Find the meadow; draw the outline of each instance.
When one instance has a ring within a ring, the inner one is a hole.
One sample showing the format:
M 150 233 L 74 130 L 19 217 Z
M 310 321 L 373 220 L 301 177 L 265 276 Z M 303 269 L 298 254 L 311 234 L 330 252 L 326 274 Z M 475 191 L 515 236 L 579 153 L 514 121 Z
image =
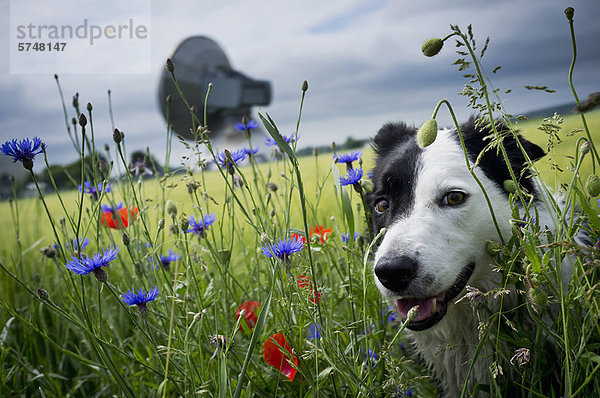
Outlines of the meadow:
M 436 396 L 436 384 L 412 354 L 403 334 L 404 325 L 391 306 L 382 299 L 374 283 L 371 262 L 373 249 L 382 233 L 370 231 L 364 196 L 372 187 L 367 174 L 373 163 L 373 150 L 295 157 L 296 146 L 302 146 L 302 106 L 307 85 L 300 86 L 298 126 L 292 137 L 282 136 L 268 115 L 260 114 L 260 121 L 273 143 L 267 164 L 255 163 L 252 141 L 265 139 L 250 133 L 254 121 L 244 120 L 238 128 L 248 141 L 247 151 L 218 152 L 210 143 L 210 133 L 201 116 L 190 113 L 197 127 L 195 142 L 189 143 L 190 158 L 199 165 L 213 163 L 212 169 L 166 171 L 164 176 L 143 180 L 143 169 L 127 164 L 122 135 L 118 130 L 102 164 L 93 139 L 92 105 L 77 113 L 80 157 L 91 154 L 83 164 L 81 187 L 31 199 L 15 199 L 0 204 L 0 213 L 7 226 L 0 234 L 0 327 L 0 396 L 103 396 L 316 397 Z M 484 292 L 477 302 L 464 299 L 461 305 L 484 306 L 511 288 L 520 295 L 519 309 L 489 313 L 481 322 L 481 348 L 489 341 L 496 349 L 477 351 L 489 359 L 492 384 L 463 389 L 463 397 L 491 391 L 492 396 L 591 396 L 600 389 L 598 294 L 600 255 L 595 248 L 575 245 L 572 238 L 583 228 L 597 241 L 600 230 L 596 199 L 587 182 L 600 163 L 594 144 L 581 144 L 600 140 L 600 111 L 519 122 L 513 126 L 529 139 L 548 149 L 550 155 L 533 167 L 552 189 L 561 190 L 568 201 L 576 203 L 584 221 L 556 226 L 553 233 L 518 213 L 522 208 L 535 209 L 518 187 L 510 198 L 515 210 L 514 236 L 502 244 L 494 242 L 495 257 L 504 282 L 496 291 Z M 483 72 L 477 71 L 479 87 L 473 98 L 482 117 L 505 118 L 498 106 L 485 101 L 488 90 Z M 567 292 L 559 287 L 553 265 L 568 255 L 574 256 L 576 272 Z M 41 144 L 32 164 L 36 172 L 44 167 L 45 147 Z M 452 35 L 470 49 L 474 44 L 471 35 L 455 29 Z M 525 314 L 533 319 L 529 329 L 514 323 Z M 166 64 L 176 82 L 176 64 Z M 472 50 L 472 62 L 465 68 L 479 66 Z

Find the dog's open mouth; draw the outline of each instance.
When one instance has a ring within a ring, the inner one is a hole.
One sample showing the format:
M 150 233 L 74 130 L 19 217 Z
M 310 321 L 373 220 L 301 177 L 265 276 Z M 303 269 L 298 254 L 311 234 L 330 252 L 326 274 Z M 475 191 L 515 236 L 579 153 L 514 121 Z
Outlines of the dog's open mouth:
M 416 297 L 409 297 L 397 299 L 396 303 L 398 313 L 403 320 L 407 320 L 408 311 L 413 307 L 418 306 L 418 316 L 407 325 L 407 328 L 414 331 L 421 331 L 429 328 L 441 321 L 446 313 L 449 302 L 455 298 L 465 287 L 474 270 L 475 264 L 470 262 L 461 272 L 456 280 L 450 288 L 436 296 L 422 298 Z

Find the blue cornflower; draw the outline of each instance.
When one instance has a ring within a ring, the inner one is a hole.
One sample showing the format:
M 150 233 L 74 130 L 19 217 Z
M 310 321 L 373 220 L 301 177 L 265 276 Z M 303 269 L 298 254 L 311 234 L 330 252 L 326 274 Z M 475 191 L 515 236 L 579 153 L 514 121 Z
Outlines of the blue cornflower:
M 246 156 L 250 156 L 251 154 L 255 155 L 254 154 L 258 153 L 259 149 L 257 148 L 250 149 L 248 148 L 244 148 L 243 147 L 242 152 L 243 150 L 246 155 Z
M 187 233 L 192 232 L 196 234 L 200 237 L 203 237 L 205 231 L 207 227 L 211 225 L 216 221 L 216 217 L 214 213 L 203 215 L 201 219 L 197 220 L 191 215 L 188 220 L 190 228 L 185 231 Z
M 105 282 L 107 278 L 106 272 L 101 268 L 109 265 L 110 262 L 116 258 L 119 251 L 118 247 L 114 248 L 111 246 L 105 249 L 104 249 L 102 253 L 97 253 L 90 257 L 84 254 L 81 255 L 81 258 L 72 257 L 72 259 L 65 264 L 65 267 L 70 270 L 79 275 L 86 275 L 91 272 L 93 272 L 99 282 Z
M 255 129 L 258 127 L 258 123 L 257 122 L 253 120 L 249 120 L 247 124 L 247 127 L 244 123 L 240 122 L 235 123 L 235 125 L 236 129 L 243 132 L 246 131 L 246 127 L 248 131 Z
M 170 249 L 169 248 L 168 255 L 159 257 L 162 265 L 164 269 L 169 269 L 170 265 L 171 262 L 178 261 L 181 257 L 181 256 L 175 253 Z
M 80 185 L 78 186 L 78 190 L 88 194 L 92 195 L 93 199 L 97 201 L 99 194 L 112 192 L 110 183 L 104 184 L 103 182 L 99 182 L 96 187 L 89 181 L 85 181 L 83 187 Z
M 310 329 L 308 331 L 307 338 L 311 340 L 320 339 L 321 337 L 322 326 L 317 323 L 315 324 L 311 324 L 308 329 Z
M 294 236 L 282 240 L 278 240 L 275 244 L 267 244 L 262 247 L 263 251 L 263 255 L 267 257 L 277 257 L 285 262 L 289 262 L 289 255 L 298 252 L 302 250 L 304 244 L 301 238 Z
M 340 182 L 342 186 L 350 185 L 354 185 L 358 183 L 361 179 L 363 175 L 363 171 L 362 167 L 357 169 L 350 169 L 348 170 L 348 174 L 349 175 L 340 177 Z
M 145 318 L 149 312 L 146 306 L 147 303 L 156 299 L 159 294 L 159 289 L 155 286 L 155 287 L 147 292 L 145 292 L 140 288 L 137 293 L 132 290 L 130 290 L 126 293 L 122 295 L 122 299 L 126 304 L 133 305 L 137 305 L 140 315 Z
M 221 166 L 227 168 L 228 172 L 232 174 L 234 173 L 234 164 L 237 165 L 244 160 L 245 160 L 248 155 L 245 150 L 241 149 L 231 152 L 230 152 L 233 163 L 229 160 L 225 152 L 218 152 L 216 164 L 217 162 Z
M 112 213 L 117 211 L 125 207 L 124 203 L 122 202 L 121 202 L 117 205 L 116 209 L 108 205 L 103 204 L 101 207 L 103 213 L 110 212 Z
M 81 247 L 77 239 L 73 239 L 72 244 L 68 243 L 68 242 L 65 244 L 66 248 L 70 248 L 71 246 L 74 251 L 79 251 L 84 249 L 88 246 L 89 242 L 90 242 L 88 238 L 85 238 L 81 244 Z M 58 248 L 56 242 L 53 246 L 55 250 L 56 249 Z
M 5 142 L 0 148 L 0 149 L 4 154 L 13 158 L 13 162 L 21 161 L 25 169 L 32 170 L 33 166 L 33 161 L 36 155 L 42 152 L 41 148 L 43 144 L 42 140 L 38 137 L 34 137 L 33 140 L 26 138 L 19 140 L 15 139 Z
M 346 153 L 338 154 L 334 154 L 333 157 L 334 160 L 337 160 L 337 163 L 345 163 L 348 169 L 352 169 L 352 162 L 357 161 L 362 157 L 363 153 L 360 149 L 355 151 Z
M 273 139 L 269 137 L 268 137 L 266 138 L 265 139 L 265 144 L 268 146 L 276 146 L 278 145 L 276 141 Z M 288 138 L 284 135 L 282 135 L 282 137 L 286 143 L 290 144 L 291 142 L 295 141 L 295 139 L 291 134 Z
M 347 233 L 345 233 L 341 235 L 341 238 L 344 243 L 348 243 L 349 241 L 349 234 Z M 357 238 L 361 236 L 358 232 L 355 232 L 354 235 L 354 239 L 352 240 L 356 241 Z
M 370 350 L 369 348 L 368 353 L 363 353 L 363 363 L 364 361 L 366 367 L 367 366 L 374 367 L 377 363 L 379 359 L 379 355 L 371 349 Z
M 387 308 L 382 311 L 382 315 L 385 319 L 387 313 L 387 315 L 386 324 L 396 321 L 398 319 L 398 315 L 392 306 L 387 306 Z

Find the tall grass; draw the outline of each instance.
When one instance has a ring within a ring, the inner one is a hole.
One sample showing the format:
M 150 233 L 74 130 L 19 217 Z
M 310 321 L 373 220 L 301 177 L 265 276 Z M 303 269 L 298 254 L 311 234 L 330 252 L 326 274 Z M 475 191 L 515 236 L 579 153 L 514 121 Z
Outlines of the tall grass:
M 235 163 L 236 153 L 218 151 L 211 143 L 210 127 L 190 109 L 195 133 L 188 157 L 200 165 L 215 164 L 213 171 L 206 168 L 169 171 L 161 177 L 144 181 L 127 165 L 124 144 L 127 140 L 117 128 L 107 158 L 101 161 L 93 135 L 93 106 L 82 118 L 77 98 L 72 111 L 80 122 L 66 129 L 83 163 L 80 185 L 110 182 L 112 188 L 93 195 L 78 190 L 42 196 L 43 200 L 15 199 L 0 206 L 0 214 L 10 227 L 1 233 L 0 362 L 1 396 L 244 396 L 436 396 L 436 385 L 411 354 L 402 332 L 404 327 L 392 308 L 382 300 L 374 284 L 370 264 L 372 251 L 382 233 L 371 232 L 363 195 L 371 188 L 367 177 L 353 185 L 342 186 L 339 179 L 349 171 L 327 154 L 298 159 L 294 148 L 302 143 L 301 110 L 308 85 L 302 84 L 295 139 L 286 141 L 268 114 L 259 115 L 265 129 L 278 144 L 266 164 L 257 164 L 253 155 Z M 589 124 L 583 114 L 578 123 L 583 128 L 558 147 L 555 138 L 571 134 L 572 127 L 558 129 L 558 118 L 543 121 L 556 166 L 532 167 L 534 174 L 543 174 L 549 185 L 563 188 L 566 201 L 580 206 L 580 219 L 557 207 L 557 224 L 548 229 L 523 213 L 536 214 L 527 192 L 517 189 L 511 199 L 515 211 L 514 234 L 495 246 L 497 265 L 504 277 L 497 291 L 480 293 L 487 300 L 496 300 L 506 288 L 518 291 L 519 307 L 489 314 L 481 320 L 482 347 L 490 341 L 496 349 L 489 355 L 492 385 L 475 387 L 501 396 L 558 396 L 592 395 L 600 390 L 598 346 L 600 333 L 597 285 L 600 256 L 594 248 L 575 243 L 575 236 L 583 230 L 597 241 L 600 229 L 596 207 L 585 188 L 586 174 L 594 174 L 599 160 L 594 149 L 584 157 L 578 148 L 600 124 L 597 111 Z M 474 70 L 467 92 L 484 125 L 507 116 L 493 98 L 494 91 L 478 62 L 473 34 L 454 27 L 451 36 L 468 49 L 459 67 Z M 68 271 L 65 265 L 112 247 L 120 247 L 119 255 L 104 269 L 107 280 Z M 576 271 L 568 290 L 561 287 L 555 266 L 570 258 Z M 156 286 L 160 292 L 156 299 L 137 306 L 127 304 L 127 292 L 147 291 Z M 278 258 L 272 248 L 283 240 L 305 241 L 301 250 Z M 372 166 L 368 148 L 364 157 L 352 165 L 367 170 Z M 216 222 L 202 228 L 193 222 L 213 214 Z M 257 137 L 246 129 L 249 148 L 255 147 Z M 167 62 L 167 68 L 177 83 L 177 66 Z M 91 243 L 80 251 L 72 239 L 82 242 L 86 237 Z M 34 160 L 36 170 L 43 166 L 45 152 Z M 534 128 L 518 123 L 529 138 Z M 559 368 L 548 385 L 549 368 Z M 170 251 L 180 256 L 161 260 Z M 491 138 L 502 149 L 501 136 Z M 116 211 L 121 200 L 125 206 L 121 213 Z M 464 395 L 477 394 L 465 386 Z M 167 145 L 170 149 L 172 133 L 169 129 Z

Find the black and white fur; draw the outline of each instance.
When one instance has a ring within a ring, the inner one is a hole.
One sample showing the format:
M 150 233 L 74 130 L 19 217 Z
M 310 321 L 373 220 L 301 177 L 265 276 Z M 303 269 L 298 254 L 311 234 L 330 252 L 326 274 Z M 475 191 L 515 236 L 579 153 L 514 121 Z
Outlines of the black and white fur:
M 458 397 L 466 380 L 469 367 L 479 343 L 477 318 L 467 301 L 456 302 L 465 292 L 466 284 L 487 292 L 498 287 L 502 275 L 492 270 L 493 260 L 486 250 L 487 240 L 498 240 L 498 234 L 482 190 L 468 170 L 458 134 L 455 130 L 441 130 L 432 145 L 421 149 L 416 142 L 416 130 L 402 123 L 383 125 L 373 141 L 377 156 L 373 175 L 374 191 L 369 195 L 374 233 L 378 233 L 383 227 L 387 230 L 376 252 L 374 264 L 375 281 L 383 296 L 396 304 L 400 316 L 405 318 L 409 308 L 419 304 L 420 316 L 408 325 L 408 333 L 418 354 L 432 371 L 445 397 Z M 511 178 L 503 157 L 493 149 L 485 152 L 474 171 L 487 193 L 503 236 L 508 239 L 512 233 L 509 195 L 502 183 Z M 512 136 L 507 134 L 504 144 L 514 171 L 524 189 L 538 198 L 539 225 L 554 225 L 540 198 L 541 193 L 525 167 L 525 159 Z M 477 129 L 472 118 L 461 127 L 470 163 L 474 162 L 488 141 L 483 138 L 490 133 Z M 476 383 L 489 384 L 488 362 L 482 355 L 476 360 L 468 382 L 471 389 Z M 544 151 L 536 145 L 521 138 L 520 142 L 532 161 L 544 157 Z M 512 304 L 508 296 L 503 303 L 505 308 Z M 564 278 L 569 278 L 570 272 L 566 266 Z

